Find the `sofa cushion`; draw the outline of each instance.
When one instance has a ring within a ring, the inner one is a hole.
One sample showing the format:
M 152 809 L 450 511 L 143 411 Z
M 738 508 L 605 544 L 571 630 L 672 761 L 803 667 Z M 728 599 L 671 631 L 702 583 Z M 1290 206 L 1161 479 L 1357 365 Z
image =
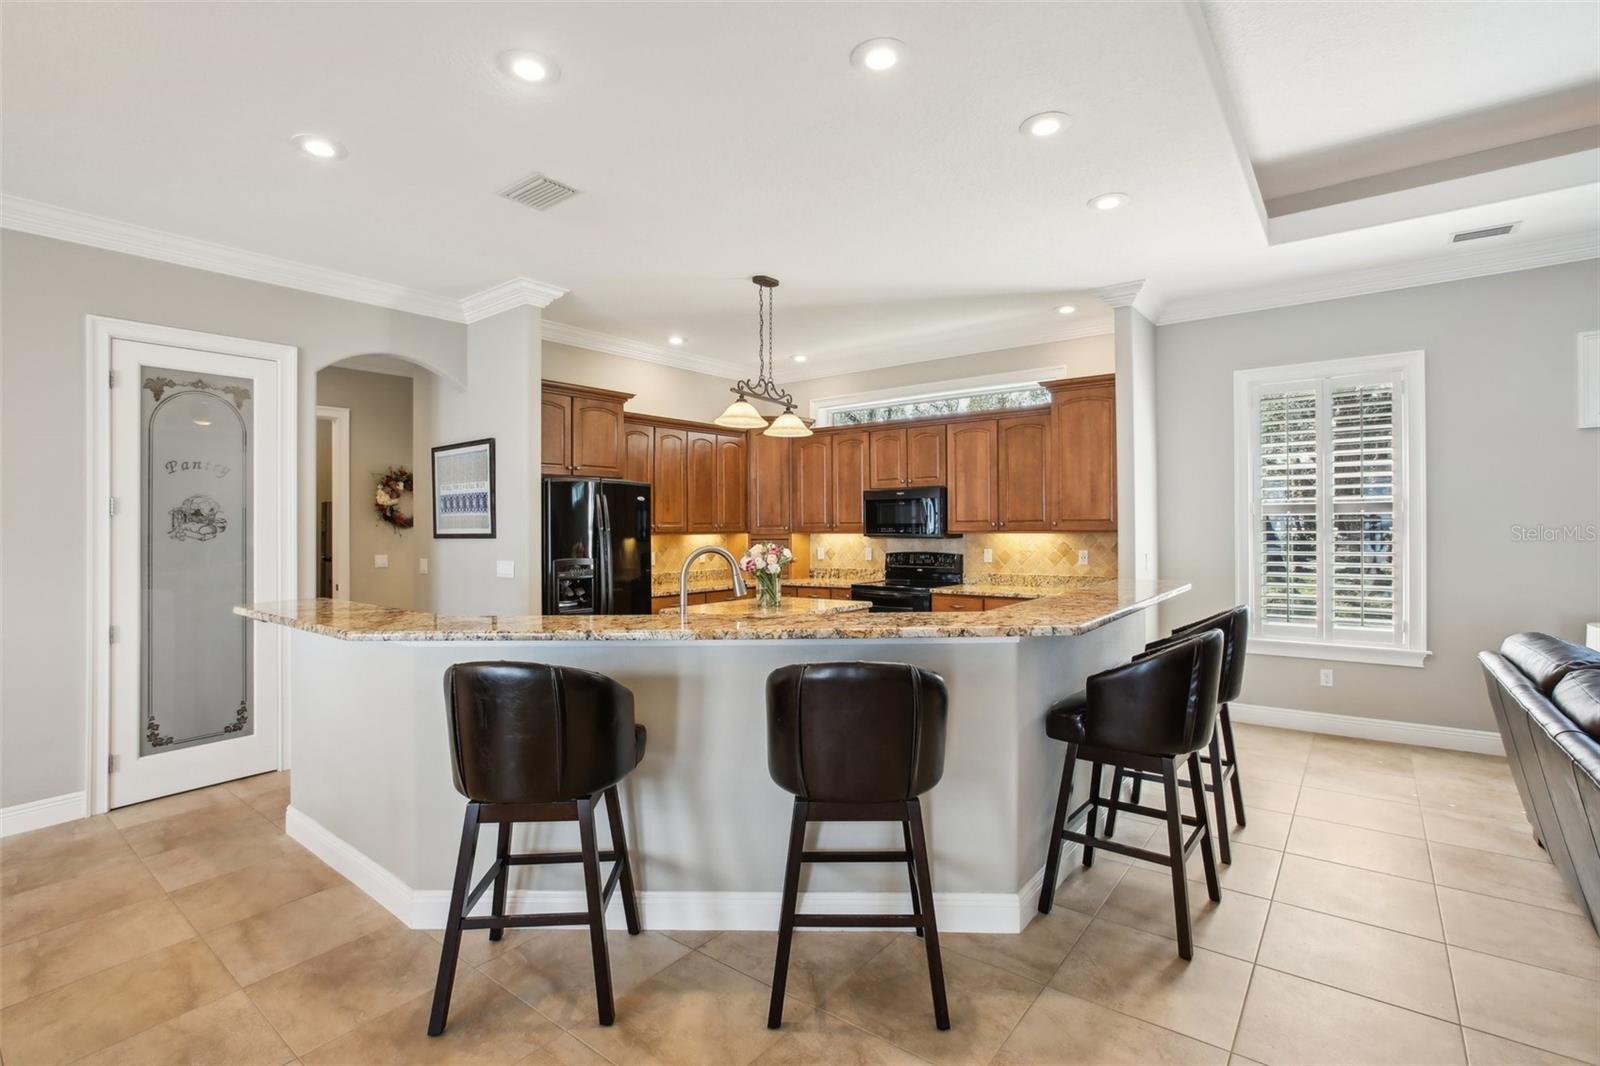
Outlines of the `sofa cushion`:
M 1559 682 L 1574 669 L 1589 666 L 1600 667 L 1600 651 L 1595 650 L 1542 633 L 1532 632 L 1512 635 L 1505 640 L 1500 653 L 1529 678 L 1542 694 L 1548 696 Z
M 1600 667 L 1586 667 L 1570 671 L 1555 687 L 1551 695 L 1552 701 L 1578 729 L 1594 740 L 1600 740 Z

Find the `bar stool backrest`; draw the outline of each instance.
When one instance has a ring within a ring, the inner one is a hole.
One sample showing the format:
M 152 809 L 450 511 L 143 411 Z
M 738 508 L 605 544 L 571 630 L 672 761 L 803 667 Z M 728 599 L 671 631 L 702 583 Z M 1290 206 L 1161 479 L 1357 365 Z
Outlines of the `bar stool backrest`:
M 1209 630 L 1174 639 L 1124 665 L 1089 677 L 1087 684 L 1086 746 L 1157 755 L 1185 755 L 1209 745 L 1215 727 L 1224 638 L 1217 630 Z
M 943 775 L 948 690 L 937 673 L 904 664 L 859 662 L 827 662 L 787 666 L 771 673 L 767 682 L 769 772 L 777 785 L 803 799 L 826 802 L 869 803 L 909 800 L 932 789 Z
M 1238 699 L 1242 690 L 1243 675 L 1249 627 L 1249 612 L 1246 606 L 1240 605 L 1176 628 L 1173 632 L 1174 637 L 1191 635 L 1208 630 L 1216 630 L 1222 633 L 1224 638 L 1223 658 L 1218 697 L 1220 703 L 1232 703 Z
M 555 802 L 591 796 L 620 781 L 637 763 L 633 695 L 627 688 L 604 675 L 568 667 L 504 661 L 454 664 L 445 671 L 444 685 L 455 788 L 473 802 L 515 804 Z

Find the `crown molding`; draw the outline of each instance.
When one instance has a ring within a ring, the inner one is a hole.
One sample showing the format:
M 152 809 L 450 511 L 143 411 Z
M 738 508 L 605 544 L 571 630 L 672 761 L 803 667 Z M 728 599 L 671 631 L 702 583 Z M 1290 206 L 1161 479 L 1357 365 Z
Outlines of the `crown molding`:
M 1161 309 L 1153 286 L 1144 279 L 1121 283 L 1092 290 L 1094 295 L 1109 307 L 1115 309 L 1131 307 L 1152 321 L 1156 319 Z
M 469 325 L 514 308 L 528 306 L 543 309 L 567 293 L 566 289 L 524 277 L 517 277 L 463 298 L 459 303 L 460 319 Z
M 546 319 L 542 322 L 542 336 L 544 340 L 627 358 L 719 377 L 741 374 L 741 368 L 733 364 L 673 349 Z
M 1600 258 L 1600 234 L 1578 233 L 1506 245 L 1501 248 L 1441 256 L 1326 275 L 1291 283 L 1261 285 L 1168 302 L 1156 324 L 1164 325 L 1376 293 Z

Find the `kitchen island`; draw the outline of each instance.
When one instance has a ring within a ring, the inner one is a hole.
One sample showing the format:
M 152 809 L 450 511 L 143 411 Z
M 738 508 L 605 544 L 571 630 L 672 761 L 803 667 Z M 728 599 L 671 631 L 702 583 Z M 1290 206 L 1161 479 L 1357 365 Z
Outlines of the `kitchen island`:
M 289 699 L 292 780 L 287 832 L 414 928 L 443 926 L 464 801 L 452 787 L 441 685 L 448 664 L 483 660 L 530 660 L 590 669 L 610 675 L 634 692 L 636 718 L 650 730 L 645 760 L 620 786 L 644 922 L 656 929 L 759 929 L 776 927 L 791 799 L 767 775 L 764 683 L 771 670 L 792 663 L 850 659 L 908 662 L 942 674 L 950 697 L 944 778 L 923 800 L 941 928 L 951 931 L 1016 932 L 1025 926 L 1038 897 L 1062 751 L 1043 734 L 1048 705 L 1082 688 L 1088 675 L 1128 660 L 1146 641 L 1149 608 L 1189 589 L 1183 582 L 1108 582 L 1080 586 L 990 611 L 967 613 L 875 613 L 797 605 L 762 613 L 749 600 L 691 608 L 688 616 L 445 616 L 325 599 L 240 607 L 237 614 L 291 629 Z M 897 865 L 848 864 L 807 869 L 801 906 L 812 912 L 903 911 L 905 871 Z M 577 869 L 520 869 L 511 894 L 513 910 L 581 909 L 581 879 Z M 898 826 L 855 822 L 821 826 L 813 847 L 898 848 Z M 574 825 L 519 826 L 515 848 L 574 848 Z

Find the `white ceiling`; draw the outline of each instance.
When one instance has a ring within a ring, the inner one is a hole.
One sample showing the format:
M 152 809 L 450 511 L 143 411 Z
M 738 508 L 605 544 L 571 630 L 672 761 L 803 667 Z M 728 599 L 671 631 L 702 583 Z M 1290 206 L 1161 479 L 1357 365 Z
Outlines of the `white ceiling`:
M 1585 241 L 1600 233 L 1600 206 L 1593 185 L 1273 247 L 1227 117 L 1238 111 L 1250 152 L 1299 151 L 1594 75 L 1594 34 L 1586 58 L 1574 41 L 1587 5 L 1447 4 L 1425 17 L 1404 5 L 1376 5 L 1360 18 L 1315 6 L 1310 44 L 1328 37 L 1343 60 L 1317 79 L 1271 56 L 1309 47 L 1298 4 L 1257 4 L 1244 13 L 1210 11 L 1234 100 L 1214 90 L 1204 22 L 1180 4 L 3 4 L 2 191 L 7 194 L 459 299 L 516 276 L 567 288 L 547 318 L 654 346 L 681 332 L 687 356 L 747 370 L 755 338 L 753 273 L 776 274 L 778 353 L 807 353 L 806 376 L 975 351 L 1110 328 L 1094 289 L 1138 278 L 1179 303 L 1451 254 L 1449 232 L 1517 217 L 1524 225 L 1507 242 Z M 582 194 L 544 214 L 500 200 L 495 193 L 535 170 L 575 186 Z M 553 87 L 509 85 L 494 58 L 514 46 L 550 54 L 564 73 Z M 907 42 L 904 68 L 876 77 L 848 65 L 851 47 L 877 35 Z M 1018 123 L 1041 109 L 1071 112 L 1074 125 L 1050 142 L 1021 136 Z M 320 132 L 345 144 L 348 158 L 326 165 L 297 154 L 291 135 Z M 1517 60 L 1455 76 L 1462 49 L 1496 42 Z M 1417 64 L 1391 102 L 1376 84 L 1407 55 Z M 1089 197 L 1115 189 L 1134 199 L 1115 213 L 1088 209 Z M 1363 89 L 1341 106 L 1332 77 Z M 1053 313 L 1065 301 L 1082 309 L 1069 320 Z

